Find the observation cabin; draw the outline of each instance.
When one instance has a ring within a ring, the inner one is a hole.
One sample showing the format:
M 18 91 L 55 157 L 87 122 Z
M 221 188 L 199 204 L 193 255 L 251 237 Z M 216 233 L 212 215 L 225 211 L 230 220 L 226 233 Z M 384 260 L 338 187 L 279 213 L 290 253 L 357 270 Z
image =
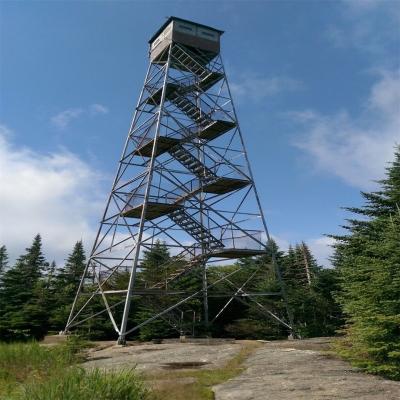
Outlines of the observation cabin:
M 220 53 L 220 37 L 224 32 L 220 30 L 204 25 L 172 16 L 168 19 L 152 37 L 149 41 L 150 53 L 150 61 L 153 63 L 163 63 L 167 61 L 168 54 L 165 50 L 172 42 L 181 44 L 190 47 L 193 52 L 201 51 L 202 57 L 207 56 L 210 60 Z

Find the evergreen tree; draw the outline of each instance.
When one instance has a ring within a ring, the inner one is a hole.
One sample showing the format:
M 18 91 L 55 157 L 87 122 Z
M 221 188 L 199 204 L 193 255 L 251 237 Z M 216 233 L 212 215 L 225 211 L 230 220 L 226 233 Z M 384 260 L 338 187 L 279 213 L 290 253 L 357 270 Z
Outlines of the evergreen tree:
M 159 283 L 167 283 L 168 278 L 176 266 L 169 253 L 167 246 L 162 242 L 156 241 L 150 250 L 144 251 L 143 260 L 140 267 L 140 271 L 137 275 L 137 280 L 143 284 L 144 288 L 150 288 Z M 136 322 L 142 322 L 146 320 L 167 307 L 174 299 L 170 296 L 160 296 L 156 298 L 152 296 L 142 296 L 136 303 L 134 318 Z M 175 330 L 168 322 L 168 315 L 155 320 L 141 328 L 139 332 L 139 336 L 141 340 L 147 340 L 155 338 L 159 338 L 168 337 L 177 333 L 178 327 Z
M 141 269 L 140 276 L 144 281 L 146 287 L 150 287 L 153 285 L 166 280 L 170 271 L 172 266 L 170 264 L 171 258 L 167 246 L 163 243 L 157 240 L 152 247 L 151 250 L 144 251 L 143 260 L 141 264 Z
M 68 256 L 64 267 L 59 269 L 58 273 L 54 278 L 54 295 L 55 299 L 52 316 L 51 317 L 51 327 L 55 330 L 60 330 L 64 328 L 81 278 L 86 265 L 86 257 L 82 241 L 78 241 L 74 246 L 72 251 Z
M 394 161 L 386 169 L 386 177 L 378 182 L 380 185 L 380 190 L 372 192 L 360 192 L 365 201 L 364 207 L 346 207 L 347 210 L 356 214 L 366 216 L 372 218 L 383 216 L 390 217 L 388 216 L 398 214 L 400 207 L 400 145 L 395 147 Z M 354 228 L 360 224 L 364 226 L 363 221 L 355 220 L 351 222 L 351 226 Z
M 311 251 L 305 242 L 289 247 L 288 253 L 283 258 L 284 278 L 288 301 L 289 308 L 293 314 L 295 331 L 302 337 L 307 337 L 333 335 L 342 322 L 340 316 L 340 311 L 333 298 L 333 293 L 338 290 L 337 281 L 335 272 L 324 269 L 319 266 Z
M 336 236 L 337 241 L 333 261 L 339 275 L 341 291 L 336 295 L 345 312 L 346 324 L 346 339 L 343 343 L 342 353 L 346 355 L 358 365 L 372 372 L 379 373 L 400 380 L 400 341 L 399 336 L 400 316 L 400 213 L 399 209 L 400 197 L 400 147 L 398 146 L 395 153 L 395 160 L 387 170 L 386 178 L 380 182 L 381 186 L 380 190 L 372 193 L 362 193 L 366 203 L 362 208 L 349 208 L 350 211 L 362 216 L 361 220 L 351 219 L 347 227 L 348 235 Z
M 270 246 L 267 247 L 267 253 L 262 256 L 240 260 L 237 264 L 243 268 L 238 274 L 233 276 L 237 278 L 237 286 L 244 282 L 250 277 L 252 277 L 251 281 L 245 287 L 245 292 L 257 292 L 274 293 L 278 295 L 263 296 L 247 299 L 237 299 L 232 302 L 223 319 L 225 326 L 225 330 L 231 335 L 238 338 L 271 339 L 274 338 L 281 338 L 287 336 L 288 331 L 268 314 L 266 309 L 271 311 L 280 318 L 287 321 L 288 319 L 286 307 L 281 295 L 282 291 L 282 285 L 286 282 L 280 282 L 279 277 L 273 263 L 272 254 L 274 251 L 276 262 L 282 270 L 282 275 L 285 275 L 284 257 L 284 253 L 280 251 L 276 243 L 272 241 Z M 232 286 L 226 289 L 232 291 Z M 229 320 L 229 317 L 234 319 Z
M 34 337 L 39 338 L 44 335 L 47 329 L 47 313 L 43 301 L 43 294 L 40 289 L 40 281 L 44 270 L 49 267 L 42 252 L 42 243 L 39 233 L 34 239 L 31 247 L 26 249 L 26 253 L 19 258 L 13 268 L 7 270 L 3 277 L 3 284 L 0 291 L 0 307 L 3 311 L 0 317 L 0 337 L 5 340 Z

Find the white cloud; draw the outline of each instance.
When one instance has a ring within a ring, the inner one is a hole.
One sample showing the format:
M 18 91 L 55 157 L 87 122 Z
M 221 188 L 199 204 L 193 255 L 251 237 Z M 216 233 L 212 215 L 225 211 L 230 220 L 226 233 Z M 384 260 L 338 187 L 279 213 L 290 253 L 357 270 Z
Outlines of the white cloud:
M 0 125 L 0 185 L 1 189 L 0 204 L 0 243 L 6 245 L 12 259 L 20 255 L 31 242 L 35 234 L 39 233 L 43 236 L 44 250 L 48 258 L 61 262 L 70 251 L 76 241 L 82 239 L 89 246 L 97 229 L 96 223 L 91 223 L 91 219 L 97 218 L 104 204 L 104 196 L 100 192 L 100 182 L 99 175 L 75 155 L 66 151 L 61 151 L 50 154 L 40 154 L 28 148 L 17 148 L 11 144 L 7 138 L 10 130 Z
M 271 238 L 275 241 L 281 251 L 287 251 L 290 245 L 290 242 L 286 239 L 282 237 L 271 234 Z M 267 242 L 266 238 L 264 241 Z
M 73 120 L 75 120 L 84 115 L 90 115 L 94 116 L 108 113 L 109 109 L 105 106 L 101 104 L 96 103 L 91 105 L 86 108 L 73 108 L 62 111 L 57 114 L 50 119 L 51 123 L 56 127 L 61 130 L 66 129 Z
M 329 259 L 333 255 L 333 250 L 332 246 L 335 242 L 334 238 L 326 237 L 321 237 L 319 238 L 311 238 L 305 241 L 308 246 L 320 265 L 327 267 L 331 267 L 331 263 Z
M 82 108 L 74 108 L 72 109 L 68 109 L 61 112 L 51 118 L 51 121 L 53 125 L 60 129 L 64 129 L 69 125 L 71 121 L 78 118 L 84 111 Z
M 399 36 L 400 10 L 398 1 L 366 0 L 346 0 L 337 3 L 341 9 L 341 19 L 327 29 L 326 35 L 333 45 L 340 48 L 352 48 L 366 52 L 374 56 L 373 60 L 374 64 L 382 65 L 392 60 L 398 61 L 398 52 L 397 50 L 395 55 L 390 48 L 390 44 L 394 44 L 398 50 Z
M 110 111 L 109 110 L 106 106 L 99 104 L 92 104 L 89 108 L 90 112 L 92 115 L 101 114 L 106 114 Z
M 241 78 L 231 83 L 230 87 L 235 96 L 249 99 L 256 102 L 268 97 L 277 95 L 283 92 L 287 92 L 299 90 L 303 88 L 303 83 L 297 80 L 287 77 L 267 77 L 252 75 L 243 75 Z
M 398 72 L 382 71 L 379 79 L 371 89 L 369 97 L 365 103 L 363 112 L 357 117 L 352 117 L 345 111 L 332 115 L 323 115 L 310 110 L 288 114 L 304 126 L 303 135 L 296 139 L 296 145 L 309 155 L 312 162 L 318 170 L 327 171 L 339 177 L 349 184 L 364 189 L 368 189 L 374 186 L 372 181 L 383 177 L 385 165 L 393 158 L 394 145 L 400 142 L 400 77 Z

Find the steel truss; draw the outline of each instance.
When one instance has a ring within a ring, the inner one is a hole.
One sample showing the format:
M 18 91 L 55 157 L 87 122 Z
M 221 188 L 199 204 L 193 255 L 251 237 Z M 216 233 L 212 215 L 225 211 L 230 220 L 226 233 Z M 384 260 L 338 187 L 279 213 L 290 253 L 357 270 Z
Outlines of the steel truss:
M 212 266 L 236 259 L 264 255 L 271 241 L 262 211 L 234 107 L 221 56 L 192 49 L 173 42 L 157 59 L 150 63 L 103 216 L 65 328 L 66 332 L 106 312 L 121 342 L 125 344 L 126 336 L 158 318 L 162 318 L 176 328 L 183 307 L 190 299 L 199 298 L 203 304 L 203 321 L 206 326 L 215 321 L 229 306 L 233 300 L 244 302 L 253 301 L 264 313 L 290 330 L 292 326 L 290 315 L 287 321 L 277 315 L 256 300 L 258 296 L 285 296 L 278 265 L 273 254 L 275 273 L 281 285 L 279 293 L 258 293 L 245 291 L 250 281 L 256 279 L 266 266 L 262 266 L 239 284 L 231 278 L 241 272 L 240 266 L 227 273 L 216 276 Z M 157 240 L 164 242 L 173 256 L 173 264 L 163 280 L 149 285 L 138 278 L 144 251 L 152 249 Z M 128 326 L 132 297 L 139 296 L 154 305 L 168 295 L 171 301 L 162 304 L 155 314 L 143 322 Z M 190 273 L 199 273 L 203 286 L 192 293 L 176 288 L 175 282 L 181 281 Z M 220 296 L 229 298 L 209 322 L 208 298 Z M 102 308 L 88 313 L 91 304 L 101 298 Z M 121 274 L 129 275 L 128 283 L 123 288 L 117 281 Z M 223 282 L 223 291 L 217 289 Z M 214 279 L 209 282 L 210 272 Z

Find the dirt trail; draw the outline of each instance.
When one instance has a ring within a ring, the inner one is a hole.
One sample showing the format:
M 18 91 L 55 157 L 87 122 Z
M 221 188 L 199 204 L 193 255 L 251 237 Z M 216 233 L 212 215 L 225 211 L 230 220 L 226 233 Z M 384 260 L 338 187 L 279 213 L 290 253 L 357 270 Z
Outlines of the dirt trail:
M 358 372 L 346 362 L 327 356 L 323 351 L 328 349 L 329 339 L 323 338 L 298 341 L 279 341 L 266 343 L 245 361 L 246 370 L 240 375 L 229 381 L 214 387 L 215 400 L 329 400 L 333 399 L 376 400 L 400 400 L 400 382 L 395 382 Z

